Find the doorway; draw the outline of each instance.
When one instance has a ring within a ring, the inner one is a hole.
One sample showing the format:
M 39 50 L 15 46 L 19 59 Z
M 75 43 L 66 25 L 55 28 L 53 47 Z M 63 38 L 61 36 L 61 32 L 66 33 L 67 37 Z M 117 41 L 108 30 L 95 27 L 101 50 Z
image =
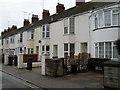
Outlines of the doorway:
M 58 56 L 58 45 L 53 45 L 53 56 Z
M 85 43 L 81 43 L 81 53 L 87 53 L 87 42 L 83 42 Z

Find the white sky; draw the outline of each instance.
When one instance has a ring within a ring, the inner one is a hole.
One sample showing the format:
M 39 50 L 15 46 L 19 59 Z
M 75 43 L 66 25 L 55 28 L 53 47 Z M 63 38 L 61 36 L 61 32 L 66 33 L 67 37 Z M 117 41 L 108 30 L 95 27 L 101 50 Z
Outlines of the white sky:
M 26 19 L 30 19 L 31 22 L 31 18 L 32 14 L 34 14 L 39 15 L 39 19 L 41 19 L 42 15 L 42 12 L 43 8 L 49 10 L 49 11 L 51 15 L 55 13 L 56 11 L 56 6 L 58 2 L 64 4 L 66 10 L 67 9 L 71 7 L 75 6 L 75 0 L 44 0 L 44 6 L 43 4 L 43 0 L 0 0 L 0 32 L 7 28 L 12 26 L 13 25 L 17 25 L 18 28 L 23 26 L 23 22 L 24 18 Z M 85 1 L 89 1 L 91 0 L 87 0 Z M 30 12 L 30 16 L 29 14 Z M 24 13 L 25 12 L 27 13 Z

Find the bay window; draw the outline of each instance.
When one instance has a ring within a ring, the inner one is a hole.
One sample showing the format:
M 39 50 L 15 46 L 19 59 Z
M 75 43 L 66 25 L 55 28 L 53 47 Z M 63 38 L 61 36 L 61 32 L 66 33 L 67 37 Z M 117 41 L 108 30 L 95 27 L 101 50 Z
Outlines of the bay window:
M 111 10 L 107 10 L 105 11 L 104 12 L 104 16 L 105 26 L 110 26 L 111 24 Z
M 118 54 L 115 43 L 113 42 L 102 42 L 98 43 L 95 43 L 95 58 L 117 58 L 118 56 Z
M 119 15 L 118 9 L 114 9 L 113 11 L 112 9 L 112 25 L 118 25 L 118 24 L 119 19 L 118 21 L 119 17 L 118 19 Z
M 102 27 L 104 25 L 103 12 L 99 12 L 98 17 L 99 15 L 99 27 Z

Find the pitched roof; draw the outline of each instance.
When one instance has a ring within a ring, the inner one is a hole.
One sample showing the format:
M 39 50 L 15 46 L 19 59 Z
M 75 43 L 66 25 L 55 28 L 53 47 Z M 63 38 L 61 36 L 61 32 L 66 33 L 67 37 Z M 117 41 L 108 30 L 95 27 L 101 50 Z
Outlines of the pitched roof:
M 31 29 L 29 28 L 39 27 L 37 26 L 42 26 L 42 25 L 50 23 L 55 22 L 61 19 L 72 16 L 73 15 L 74 15 L 85 12 L 90 10 L 97 9 L 102 7 L 103 9 L 103 7 L 114 3 L 115 2 L 86 2 L 86 3 L 79 5 L 81 6 L 76 6 L 69 9 L 63 11 L 63 12 L 56 14 L 54 14 L 43 19 L 42 19 L 35 23 L 29 25 L 25 27 L 22 27 L 16 30 L 12 31 L 11 32 L 4 35 L 1 37 L 3 38 L 13 35 L 17 33 L 18 33 Z

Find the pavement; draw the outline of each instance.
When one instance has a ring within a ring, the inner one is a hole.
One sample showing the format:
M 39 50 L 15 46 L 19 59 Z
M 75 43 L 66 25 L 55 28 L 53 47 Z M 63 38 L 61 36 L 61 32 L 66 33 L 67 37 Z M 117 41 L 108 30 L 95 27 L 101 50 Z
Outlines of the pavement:
M 33 68 L 32 70 L 20 69 L 19 69 L 15 66 L 2 65 L 2 71 L 8 74 L 18 78 L 25 81 L 33 84 L 41 88 L 46 88 L 44 89 L 53 88 L 103 88 L 103 74 L 100 72 L 93 72 L 91 71 L 83 73 L 71 74 L 60 77 L 56 77 L 44 76 L 41 75 L 41 70 L 40 66 L 39 68 Z

